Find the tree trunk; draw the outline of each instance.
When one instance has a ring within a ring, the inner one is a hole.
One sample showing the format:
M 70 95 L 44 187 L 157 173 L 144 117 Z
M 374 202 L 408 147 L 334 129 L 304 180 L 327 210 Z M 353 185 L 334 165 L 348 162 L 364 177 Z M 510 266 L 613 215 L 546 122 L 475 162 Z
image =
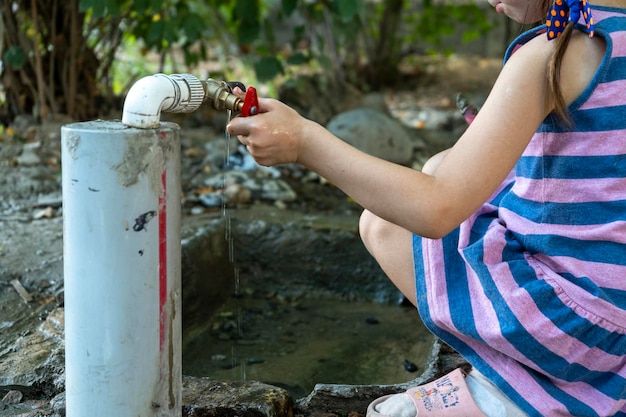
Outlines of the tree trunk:
M 31 114 L 44 119 L 55 113 L 66 114 L 77 120 L 91 119 L 97 116 L 95 102 L 98 92 L 95 79 L 99 64 L 96 54 L 88 46 L 83 32 L 84 14 L 79 11 L 77 0 L 66 1 L 34 0 L 17 0 L 5 2 L 0 10 L 4 31 L 0 40 L 2 44 L 0 50 L 4 51 L 2 72 L 0 75 L 6 99 L 0 112 L 3 118 L 10 120 L 21 114 Z M 10 48 L 13 54 L 7 60 L 6 53 Z
M 400 54 L 398 49 L 402 42 L 398 38 L 398 31 L 401 26 L 401 15 L 404 4 L 404 0 L 385 0 L 383 16 L 380 22 L 379 29 L 379 34 L 376 40 L 373 51 L 369 52 L 369 63 L 367 73 L 367 81 L 372 87 L 376 88 L 382 85 L 389 85 L 391 80 L 397 79 Z

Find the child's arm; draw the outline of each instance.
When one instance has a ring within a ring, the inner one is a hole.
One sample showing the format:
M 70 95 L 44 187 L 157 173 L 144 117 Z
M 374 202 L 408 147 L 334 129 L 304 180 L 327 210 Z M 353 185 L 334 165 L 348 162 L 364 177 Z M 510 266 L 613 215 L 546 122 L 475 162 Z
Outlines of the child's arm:
M 260 99 L 261 114 L 247 118 L 235 118 L 228 126 L 229 132 L 238 136 L 261 165 L 271 165 L 290 162 L 298 162 L 329 180 L 374 214 L 422 236 L 437 238 L 447 234 L 482 205 L 510 172 L 541 122 L 550 111 L 551 105 L 545 94 L 545 84 L 547 63 L 553 46 L 540 36 L 517 51 L 507 62 L 479 114 L 432 175 L 426 175 L 412 169 L 385 161 L 357 150 L 334 136 L 321 126 L 300 116 L 293 110 L 276 100 Z M 565 86 L 566 97 L 571 89 Z

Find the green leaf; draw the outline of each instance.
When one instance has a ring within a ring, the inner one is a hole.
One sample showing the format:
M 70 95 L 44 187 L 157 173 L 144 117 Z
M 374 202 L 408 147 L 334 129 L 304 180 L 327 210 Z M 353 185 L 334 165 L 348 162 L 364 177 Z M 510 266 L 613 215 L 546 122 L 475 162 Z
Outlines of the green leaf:
M 87 0 L 79 0 L 78 5 L 79 12 L 84 12 L 90 7 L 85 4 L 90 2 Z
M 6 64 L 10 66 L 16 70 L 19 70 L 26 62 L 26 56 L 23 50 L 17 46 L 11 45 L 6 51 L 4 55 L 3 60 Z
M 108 15 L 116 17 L 120 15 L 120 11 L 119 2 L 118 0 L 108 0 L 105 2 L 105 6 L 107 10 Z
M 172 20 L 164 21 L 163 30 L 163 39 L 171 44 L 176 42 L 179 38 L 179 26 Z
M 164 24 L 162 20 L 158 20 L 160 21 L 153 22 L 149 25 L 145 35 L 145 40 L 149 46 L 155 46 L 159 47 L 161 40 L 163 36 L 164 28 Z
M 89 9 L 93 7 L 95 3 L 101 3 L 97 0 L 79 0 L 79 11 L 81 12 L 85 12 Z
M 137 13 L 142 14 L 146 12 L 149 9 L 150 5 L 150 0 L 134 0 L 133 3 L 133 8 Z
M 282 9 L 283 13 L 287 16 L 290 16 L 295 10 L 297 6 L 297 0 L 282 0 Z
M 481 33 L 479 30 L 467 30 L 463 32 L 462 37 L 462 42 L 466 43 L 474 40 L 479 38 Z
M 105 3 L 100 1 L 100 2 L 97 1 L 92 4 L 91 8 L 93 12 L 94 17 L 98 18 L 102 18 L 105 17 L 106 13 L 106 5 Z
M 245 45 L 253 42 L 258 39 L 260 32 L 261 27 L 258 21 L 256 22 L 243 22 L 238 26 L 237 31 L 237 37 L 239 44 Z
M 291 65 L 301 65 L 306 63 L 310 61 L 309 56 L 308 56 L 303 53 L 299 52 L 292 55 L 287 58 L 287 63 Z
M 79 0 L 79 12 L 85 12 L 91 8 L 94 17 L 99 19 L 104 18 L 108 16 L 115 16 L 115 17 L 120 15 L 120 7 L 123 0 Z
M 254 22 L 259 20 L 259 6 L 257 0 L 237 0 L 234 10 L 234 17 L 242 22 Z
M 318 57 L 318 61 L 322 67 L 323 68 L 329 71 L 332 70 L 333 70 L 333 61 L 327 56 L 323 55 Z
M 259 8 L 257 0 L 237 0 L 233 12 L 233 19 L 237 24 L 237 29 L 236 30 L 238 42 L 243 45 L 252 43 L 259 38 L 261 29 Z
M 205 27 L 205 23 L 203 19 L 197 14 L 193 13 L 184 17 L 182 25 L 183 27 L 183 31 L 189 40 L 196 41 L 194 40 L 199 40 L 202 36 L 203 31 Z
M 362 7 L 362 0 L 334 0 L 333 9 L 336 10 L 341 20 L 345 21 L 349 21 L 353 19 L 359 12 Z
M 358 36 L 359 30 L 359 23 L 358 19 L 352 19 L 339 21 L 335 19 L 333 22 L 333 31 L 335 39 L 341 44 L 346 45 L 351 43 Z
M 254 67 L 256 75 L 259 81 L 263 82 L 271 80 L 278 75 L 283 73 L 284 71 L 283 67 L 280 61 L 275 57 L 263 57 L 254 62 Z

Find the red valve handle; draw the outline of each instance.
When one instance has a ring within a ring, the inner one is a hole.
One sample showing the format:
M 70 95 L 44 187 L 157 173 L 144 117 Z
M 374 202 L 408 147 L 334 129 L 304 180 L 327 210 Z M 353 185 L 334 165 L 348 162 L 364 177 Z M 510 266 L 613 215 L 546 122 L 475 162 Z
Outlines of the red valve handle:
M 255 87 L 248 87 L 244 100 L 240 115 L 244 117 L 256 115 L 258 113 L 259 109 L 258 99 Z

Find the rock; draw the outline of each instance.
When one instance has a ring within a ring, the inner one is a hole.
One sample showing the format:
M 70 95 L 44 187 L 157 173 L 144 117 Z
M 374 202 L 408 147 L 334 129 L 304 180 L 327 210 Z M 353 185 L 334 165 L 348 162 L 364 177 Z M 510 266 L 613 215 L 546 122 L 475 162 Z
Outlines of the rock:
M 23 335 L 16 340 L 12 346 L 0 353 L 0 389 L 18 389 L 23 392 L 42 390 L 55 395 L 64 388 L 64 353 L 63 330 L 64 313 L 62 307 L 52 311 L 36 330 Z
M 50 400 L 50 406 L 54 412 L 55 412 L 61 415 L 65 415 L 66 411 L 66 393 L 62 392 Z
M 203 206 L 208 207 L 218 207 L 216 208 L 222 207 L 225 201 L 225 198 L 222 192 L 218 190 L 218 191 L 203 193 L 198 195 L 198 200 Z
M 247 204 L 255 200 L 262 200 L 276 202 L 288 202 L 296 200 L 297 196 L 293 189 L 282 179 L 280 170 L 275 167 L 266 167 L 258 165 L 244 147 L 231 141 L 227 148 L 225 140 L 211 141 L 205 145 L 206 155 L 203 160 L 204 172 L 197 174 L 191 182 L 197 187 L 198 201 L 205 207 L 220 207 L 225 203 L 228 207 Z M 225 158 L 228 151 L 229 157 Z
M 281 201 L 285 202 L 294 201 L 297 196 L 291 187 L 283 180 L 274 176 L 273 171 L 269 171 L 261 169 L 244 171 L 234 170 L 226 171 L 209 176 L 204 180 L 204 185 L 216 191 L 214 194 L 222 194 L 221 189 L 225 187 L 223 197 L 219 198 L 215 196 L 200 196 L 201 201 L 206 207 L 214 206 L 224 198 L 227 204 L 246 203 L 252 200 L 258 200 Z
M 418 377 L 404 383 L 389 385 L 354 385 L 332 384 L 317 384 L 314 389 L 307 397 L 297 400 L 294 409 L 297 414 L 307 417 L 315 417 L 325 412 L 341 415 L 348 415 L 355 412 L 364 412 L 370 402 L 381 396 L 403 392 L 412 387 L 428 383 L 460 367 L 468 373 L 472 366 L 456 352 L 436 338 L 433 344 L 432 350 L 425 371 Z
M 416 364 L 412 362 L 407 359 L 405 359 L 403 363 L 403 365 L 406 371 L 412 373 L 417 372 L 418 368 Z
M 342 113 L 331 119 L 327 126 L 328 130 L 346 142 L 367 153 L 395 163 L 406 164 L 412 161 L 415 146 L 412 139 L 400 122 L 379 111 L 366 108 L 361 108 Z
M 11 124 L 11 127 L 17 132 L 24 132 L 29 128 L 38 124 L 36 118 L 31 115 L 26 114 L 22 115 L 17 115 Z
M 364 95 L 360 107 L 365 108 L 376 110 L 385 114 L 390 115 L 389 109 L 386 102 L 384 93 L 380 92 L 371 92 Z
M 47 194 L 39 194 L 34 205 L 37 207 L 49 207 L 58 208 L 62 207 L 62 193 L 59 191 L 55 191 Z
M 34 220 L 47 219 L 53 218 L 55 214 L 55 211 L 53 207 L 48 206 L 48 207 L 41 209 L 35 211 L 32 216 Z
M 21 402 L 23 398 L 23 394 L 20 391 L 16 390 L 11 390 L 2 398 L 1 402 L 5 404 L 17 404 Z
M 23 146 L 23 150 L 21 155 L 16 158 L 16 160 L 19 165 L 30 166 L 38 165 L 41 163 L 41 159 L 37 153 L 38 150 L 41 145 L 40 142 L 36 142 L 32 143 L 28 143 Z
M 292 107 L 302 115 L 321 124 L 326 124 L 336 114 L 358 107 L 362 101 L 362 94 L 360 90 L 350 84 L 340 81 L 338 77 L 329 77 L 322 74 L 305 74 L 294 77 L 289 77 L 279 88 L 279 99 Z
M 255 417 L 293 417 L 293 401 L 286 390 L 259 382 L 217 381 L 206 378 L 184 377 L 183 382 L 183 417 L 232 417 L 236 416 Z

